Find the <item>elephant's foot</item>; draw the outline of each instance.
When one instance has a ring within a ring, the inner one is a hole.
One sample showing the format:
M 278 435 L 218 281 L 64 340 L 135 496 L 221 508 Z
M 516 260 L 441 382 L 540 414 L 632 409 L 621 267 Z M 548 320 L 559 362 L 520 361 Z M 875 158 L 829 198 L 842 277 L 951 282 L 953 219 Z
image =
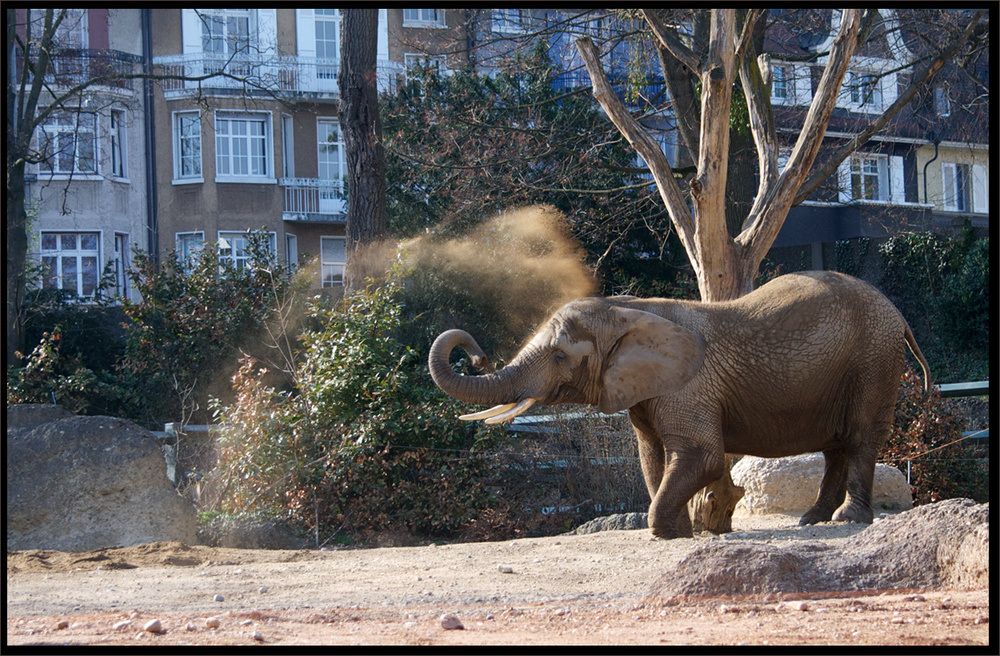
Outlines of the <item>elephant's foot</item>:
M 874 521 L 873 512 L 870 508 L 859 503 L 852 502 L 838 509 L 833 515 L 833 521 L 840 521 L 870 524 Z
M 799 525 L 809 525 L 823 522 L 830 521 L 832 517 L 832 511 L 818 508 L 814 505 L 800 518 Z
M 663 539 L 686 538 L 693 538 L 693 533 L 692 524 L 685 506 L 682 512 L 677 513 L 675 520 L 672 522 L 660 519 L 651 515 L 648 518 L 648 524 L 653 535 L 657 538 Z

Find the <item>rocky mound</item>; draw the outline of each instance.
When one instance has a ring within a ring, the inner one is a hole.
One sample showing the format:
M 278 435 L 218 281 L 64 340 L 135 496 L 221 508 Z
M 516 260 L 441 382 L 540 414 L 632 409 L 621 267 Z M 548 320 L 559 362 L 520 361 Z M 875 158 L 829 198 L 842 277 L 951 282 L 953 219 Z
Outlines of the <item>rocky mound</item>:
M 975 589 L 989 587 L 989 506 L 966 499 L 953 499 L 926 506 L 878 520 L 873 525 L 847 540 L 841 548 L 815 544 L 795 544 L 780 546 L 762 542 L 715 542 L 697 549 L 661 577 L 650 589 L 651 596 L 667 599 L 678 597 L 937 587 Z

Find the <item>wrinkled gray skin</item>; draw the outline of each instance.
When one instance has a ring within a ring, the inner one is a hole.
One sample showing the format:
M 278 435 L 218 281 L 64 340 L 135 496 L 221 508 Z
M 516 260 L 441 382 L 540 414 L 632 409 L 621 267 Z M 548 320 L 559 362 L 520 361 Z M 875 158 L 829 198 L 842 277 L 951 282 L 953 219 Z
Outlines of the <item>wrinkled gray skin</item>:
M 505 368 L 482 376 L 459 376 L 447 362 L 454 347 L 462 346 L 480 369 L 492 371 L 483 352 L 467 332 L 452 329 L 439 336 L 430 350 L 429 367 L 436 384 L 449 395 L 470 403 L 505 406 L 463 417 L 505 422 L 534 402 L 593 404 L 606 414 L 628 409 L 638 440 L 642 472 L 651 498 L 648 518 L 651 531 L 660 538 L 689 537 L 692 533 L 686 503 L 701 488 L 722 476 L 725 452 L 773 458 L 822 451 L 827 465 L 816 501 L 800 522 L 804 524 L 835 520 L 871 523 L 873 516 L 870 501 L 877 454 L 890 433 L 907 344 L 920 362 L 929 389 L 928 367 L 903 316 L 880 292 L 862 281 L 832 271 L 783 275 L 736 301 L 715 303 L 627 297 L 585 298 L 563 305 Z

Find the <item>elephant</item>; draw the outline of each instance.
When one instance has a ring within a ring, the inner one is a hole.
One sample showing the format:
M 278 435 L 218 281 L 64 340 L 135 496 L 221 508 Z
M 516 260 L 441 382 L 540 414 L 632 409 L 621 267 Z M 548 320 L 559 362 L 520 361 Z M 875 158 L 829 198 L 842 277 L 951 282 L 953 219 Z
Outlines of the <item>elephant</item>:
M 654 536 L 666 539 L 693 536 L 687 503 L 697 491 L 724 475 L 725 453 L 776 458 L 818 451 L 825 455 L 825 472 L 815 502 L 799 521 L 804 525 L 827 521 L 872 522 L 871 493 L 877 455 L 890 433 L 908 346 L 922 368 L 925 391 L 931 387 L 928 365 L 904 317 L 883 294 L 864 281 L 834 271 L 783 274 L 735 301 L 706 302 L 624 296 L 580 298 L 564 305 L 547 320 L 504 368 L 495 370 L 472 336 L 460 329 L 445 330 L 432 344 L 428 360 L 431 377 L 442 391 L 463 402 L 496 406 L 460 418 L 495 423 L 511 420 L 535 404 L 589 404 L 608 414 L 627 410 L 638 441 L 641 471 L 651 499 L 647 522 Z M 449 363 L 453 348 L 462 347 L 482 375 L 461 375 Z

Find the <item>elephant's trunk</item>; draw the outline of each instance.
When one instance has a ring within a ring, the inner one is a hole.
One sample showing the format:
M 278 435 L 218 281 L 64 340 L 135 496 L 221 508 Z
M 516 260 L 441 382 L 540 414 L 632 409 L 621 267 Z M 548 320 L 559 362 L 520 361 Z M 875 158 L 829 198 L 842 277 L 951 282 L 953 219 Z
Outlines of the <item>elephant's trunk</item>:
M 522 366 L 509 366 L 497 372 L 479 376 L 464 376 L 455 372 L 449 364 L 450 352 L 459 345 L 471 356 L 474 365 L 487 371 L 492 369 L 484 353 L 472 336 L 463 330 L 453 329 L 440 334 L 431 347 L 428 362 L 431 375 L 438 387 L 452 397 L 470 403 L 497 406 L 489 410 L 460 417 L 467 420 L 486 419 L 488 423 L 495 423 L 513 418 L 528 409 L 536 401 L 529 397 L 521 398 L 525 386 L 517 384 L 521 374 Z

